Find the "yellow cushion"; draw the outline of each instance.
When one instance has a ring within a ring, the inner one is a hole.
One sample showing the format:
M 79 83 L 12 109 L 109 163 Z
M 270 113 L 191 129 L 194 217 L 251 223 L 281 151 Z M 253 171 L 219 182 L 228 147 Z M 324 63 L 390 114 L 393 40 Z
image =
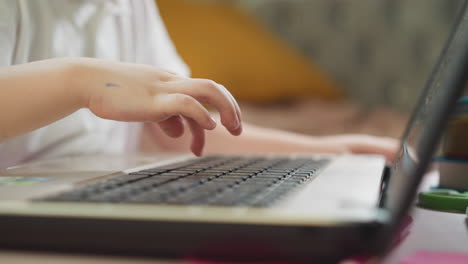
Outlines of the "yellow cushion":
M 267 103 L 300 97 L 315 97 L 329 99 L 338 98 L 340 93 L 331 79 L 304 57 L 270 32 L 251 16 L 231 4 L 217 3 L 207 1 L 168 0 L 156 0 L 170 35 L 174 42 L 179 53 L 191 69 L 193 77 L 212 79 L 226 86 L 238 100 L 260 103 Z

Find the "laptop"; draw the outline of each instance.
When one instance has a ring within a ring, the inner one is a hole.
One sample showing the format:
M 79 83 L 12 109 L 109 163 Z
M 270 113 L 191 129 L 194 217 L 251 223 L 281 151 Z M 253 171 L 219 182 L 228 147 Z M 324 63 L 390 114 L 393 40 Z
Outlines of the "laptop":
M 333 263 L 350 256 L 363 254 L 381 256 L 387 252 L 399 228 L 412 205 L 419 184 L 431 161 L 444 127 L 464 87 L 468 73 L 468 10 L 465 2 L 453 31 L 410 120 L 401 142 L 401 149 L 391 166 L 386 166 L 384 157 L 369 155 L 310 155 L 304 154 L 232 156 L 219 155 L 196 158 L 176 155 L 128 156 L 87 155 L 40 161 L 13 167 L 0 172 L 0 248 L 74 252 L 186 258 L 191 257 L 236 261 L 272 260 L 300 261 L 320 263 Z

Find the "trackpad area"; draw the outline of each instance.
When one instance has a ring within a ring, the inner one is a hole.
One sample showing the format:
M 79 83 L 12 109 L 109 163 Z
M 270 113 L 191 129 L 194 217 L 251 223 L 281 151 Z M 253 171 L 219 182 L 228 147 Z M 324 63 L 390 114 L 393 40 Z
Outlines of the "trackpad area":
M 176 155 L 123 155 L 101 154 L 77 156 L 64 157 L 53 159 L 36 161 L 8 168 L 5 170 L 0 171 L 0 200 L 21 200 L 38 198 L 71 189 L 78 184 L 84 183 L 119 173 L 127 169 L 162 161 L 169 160 Z
M 84 182 L 109 175 L 110 175 L 114 172 L 109 171 L 109 172 L 100 171 L 98 172 L 42 172 L 23 174 L 7 173 L 3 172 L 0 176 L 0 200 L 21 200 L 34 199 L 64 191 L 71 189 L 76 183 Z

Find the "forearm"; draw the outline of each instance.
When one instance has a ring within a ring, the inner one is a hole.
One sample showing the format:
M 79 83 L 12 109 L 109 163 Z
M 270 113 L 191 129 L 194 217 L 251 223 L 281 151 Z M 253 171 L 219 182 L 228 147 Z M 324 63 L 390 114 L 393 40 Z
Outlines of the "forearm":
M 82 107 L 85 103 L 83 98 L 81 98 L 72 84 L 72 74 L 71 65 L 66 62 L 66 59 L 53 59 L 51 60 L 41 61 L 25 64 L 0 68 L 0 142 L 13 137 L 18 136 L 51 123 L 64 117 L 72 113 Z
M 225 130 L 219 127 L 212 131 L 207 132 L 207 138 L 205 148 L 205 153 L 296 153 L 303 152 L 314 153 L 363 153 L 384 155 L 390 161 L 400 146 L 396 139 L 354 134 L 327 136 L 311 136 L 273 129 L 259 127 L 244 123 L 244 131 L 241 136 L 235 137 L 228 135 Z M 182 137 L 175 139 L 166 136 L 156 125 L 146 124 L 143 135 L 142 146 L 141 150 L 145 152 L 160 151 L 175 151 L 180 152 L 185 151 L 190 143 L 190 133 L 185 133 Z
M 323 138 L 303 135 L 279 130 L 260 127 L 244 123 L 244 131 L 241 136 L 234 137 L 229 135 L 222 127 L 218 126 L 215 130 L 207 132 L 207 136 L 204 154 L 215 153 L 262 153 L 273 152 L 277 153 L 284 152 L 313 152 L 336 153 L 342 153 L 347 151 L 346 146 L 339 144 L 333 144 Z M 185 151 L 190 144 L 191 136 L 187 131 L 179 138 L 175 139 L 169 137 L 162 132 L 158 126 L 150 124 L 146 124 L 142 134 L 141 150 L 145 152 L 162 151 L 171 151 L 180 152 Z
M 322 142 L 323 138 L 298 134 L 296 133 L 275 129 L 260 127 L 249 124 L 244 124 L 244 133 L 238 137 L 226 137 L 225 132 L 221 130 L 209 131 L 207 135 L 206 153 L 274 153 L 312 152 L 321 153 L 341 153 L 346 152 L 346 148 L 343 146 Z

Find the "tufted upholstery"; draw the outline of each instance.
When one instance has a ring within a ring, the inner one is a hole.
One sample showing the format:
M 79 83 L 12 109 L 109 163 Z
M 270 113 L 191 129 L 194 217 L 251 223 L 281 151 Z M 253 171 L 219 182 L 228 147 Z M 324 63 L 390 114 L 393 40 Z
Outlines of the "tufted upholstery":
M 403 110 L 410 110 L 424 85 L 448 35 L 462 1 L 458 0 L 361 0 L 357 1 L 345 0 L 239 0 L 240 4 L 249 9 L 273 29 L 292 43 L 327 71 L 332 74 L 351 97 L 367 106 L 386 105 L 396 107 Z

